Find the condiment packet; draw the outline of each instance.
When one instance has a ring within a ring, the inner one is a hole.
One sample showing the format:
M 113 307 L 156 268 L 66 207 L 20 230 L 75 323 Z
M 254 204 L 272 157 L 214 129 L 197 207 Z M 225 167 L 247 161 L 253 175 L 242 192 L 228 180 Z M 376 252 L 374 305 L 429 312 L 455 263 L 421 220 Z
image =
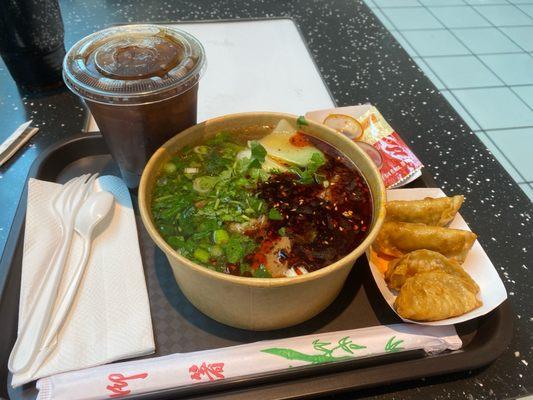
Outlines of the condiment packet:
M 313 111 L 309 112 L 304 116 L 310 120 L 329 126 L 344 134 L 362 147 L 374 162 L 380 171 L 386 188 L 400 187 L 412 181 L 421 175 L 422 164 L 406 144 L 388 123 L 376 107 L 370 104 L 360 105 Z
M 405 324 L 377 326 L 351 330 L 316 334 L 290 338 L 258 342 L 237 346 L 187 353 L 179 353 L 166 356 L 112 364 L 88 369 L 60 374 L 39 380 L 36 385 L 39 390 L 37 400 L 82 400 L 119 397 L 193 385 L 213 381 L 240 377 L 335 361 L 341 362 L 358 358 L 369 357 L 404 351 L 420 349 L 431 355 L 448 350 L 458 350 L 463 345 L 453 326 L 439 327 L 427 327 Z

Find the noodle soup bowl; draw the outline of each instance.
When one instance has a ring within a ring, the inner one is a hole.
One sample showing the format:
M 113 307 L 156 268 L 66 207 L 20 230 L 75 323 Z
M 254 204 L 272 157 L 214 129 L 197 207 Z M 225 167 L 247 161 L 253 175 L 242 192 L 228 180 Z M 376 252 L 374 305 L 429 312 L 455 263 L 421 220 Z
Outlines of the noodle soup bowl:
M 154 224 L 151 209 L 152 191 L 162 166 L 186 145 L 197 145 L 221 131 L 238 131 L 267 126 L 274 127 L 283 118 L 296 126 L 297 116 L 288 114 L 265 112 L 251 112 L 228 115 L 205 121 L 181 132 L 168 141 L 155 152 L 144 169 L 139 188 L 139 207 L 144 226 L 155 243 L 167 256 L 175 278 L 182 292 L 197 309 L 217 321 L 233 327 L 252 330 L 270 330 L 284 328 L 306 321 L 326 308 L 338 295 L 356 259 L 363 254 L 375 238 L 384 220 L 386 195 L 381 175 L 369 157 L 352 141 L 328 127 L 310 121 L 299 127 L 300 131 L 326 142 L 338 150 L 353 162 L 367 182 L 372 196 L 373 208 L 372 222 L 366 238 L 348 254 L 332 264 L 313 272 L 295 277 L 277 278 L 256 278 L 235 276 L 213 271 L 186 258 L 166 243 Z

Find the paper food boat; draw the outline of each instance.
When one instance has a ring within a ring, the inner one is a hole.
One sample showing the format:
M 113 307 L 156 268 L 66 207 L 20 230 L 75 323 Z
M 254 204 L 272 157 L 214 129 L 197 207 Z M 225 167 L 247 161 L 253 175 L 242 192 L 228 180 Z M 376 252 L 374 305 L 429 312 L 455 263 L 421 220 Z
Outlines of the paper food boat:
M 423 325 L 433 326 L 457 324 L 485 315 L 500 305 L 507 297 L 507 293 L 499 274 L 477 239 L 462 266 L 476 282 L 481 290 L 477 297 L 483 302 L 482 306 L 472 311 L 460 316 L 438 321 L 422 322 L 402 318 L 403 321 Z M 372 274 L 379 290 L 390 307 L 396 312 L 393 305 L 397 296 L 397 292 L 389 289 L 384 279 L 384 273 L 389 262 L 381 258 L 370 247 L 366 253 Z M 415 189 L 396 189 L 387 191 L 387 200 L 417 200 L 429 197 L 445 197 L 444 191 L 437 188 L 417 188 Z M 462 216 L 458 214 L 448 227 L 471 231 Z

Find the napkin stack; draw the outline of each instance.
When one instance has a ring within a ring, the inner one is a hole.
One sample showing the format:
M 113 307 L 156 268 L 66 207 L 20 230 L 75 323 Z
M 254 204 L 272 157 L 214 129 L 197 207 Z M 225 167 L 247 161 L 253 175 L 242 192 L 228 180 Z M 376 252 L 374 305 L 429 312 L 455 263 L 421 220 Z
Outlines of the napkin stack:
M 403 351 L 422 349 L 427 353 L 435 354 L 447 350 L 458 350 L 462 345 L 461 339 L 457 336 L 454 326 L 426 327 L 404 324 L 381 326 L 259 342 L 237 346 L 196 352 L 177 354 L 162 357 L 119 363 L 66 373 L 39 380 L 36 385 L 39 390 L 37 400 L 85 400 L 132 395 L 232 378 L 242 377 L 253 374 L 283 370 L 295 367 L 374 356 Z
M 87 368 L 118 360 L 152 353 L 155 349 L 148 297 L 140 253 L 134 214 L 128 189 L 118 177 L 104 176 L 95 181 L 96 190 L 107 190 L 115 196 L 115 206 L 108 225 L 95 237 L 90 257 L 76 297 L 63 327 L 59 334 L 57 347 L 39 369 L 13 375 L 11 384 L 15 387 L 42 377 L 69 371 Z M 60 223 L 52 212 L 52 200 L 63 185 L 30 178 L 28 185 L 28 202 L 26 218 L 19 315 L 19 331 L 24 325 L 45 270 L 60 239 Z M 65 270 L 65 274 L 59 289 L 60 294 L 66 287 L 73 270 L 81 256 L 82 240 L 75 234 Z

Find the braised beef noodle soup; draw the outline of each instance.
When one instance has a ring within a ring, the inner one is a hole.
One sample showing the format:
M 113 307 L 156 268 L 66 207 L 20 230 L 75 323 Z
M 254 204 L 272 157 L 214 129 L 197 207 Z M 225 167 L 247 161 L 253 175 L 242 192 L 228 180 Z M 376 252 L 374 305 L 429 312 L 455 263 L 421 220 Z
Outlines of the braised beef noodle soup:
M 300 132 L 286 120 L 282 120 L 275 128 L 261 127 L 235 132 L 220 132 L 210 139 L 195 146 L 185 147 L 162 167 L 153 189 L 151 209 L 155 225 L 167 243 L 185 257 L 214 271 L 240 276 L 264 278 L 291 277 L 312 272 L 331 264 L 348 254 L 362 242 L 369 231 L 372 219 L 372 200 L 370 190 L 365 180 L 353 163 L 334 148 L 322 141 Z

